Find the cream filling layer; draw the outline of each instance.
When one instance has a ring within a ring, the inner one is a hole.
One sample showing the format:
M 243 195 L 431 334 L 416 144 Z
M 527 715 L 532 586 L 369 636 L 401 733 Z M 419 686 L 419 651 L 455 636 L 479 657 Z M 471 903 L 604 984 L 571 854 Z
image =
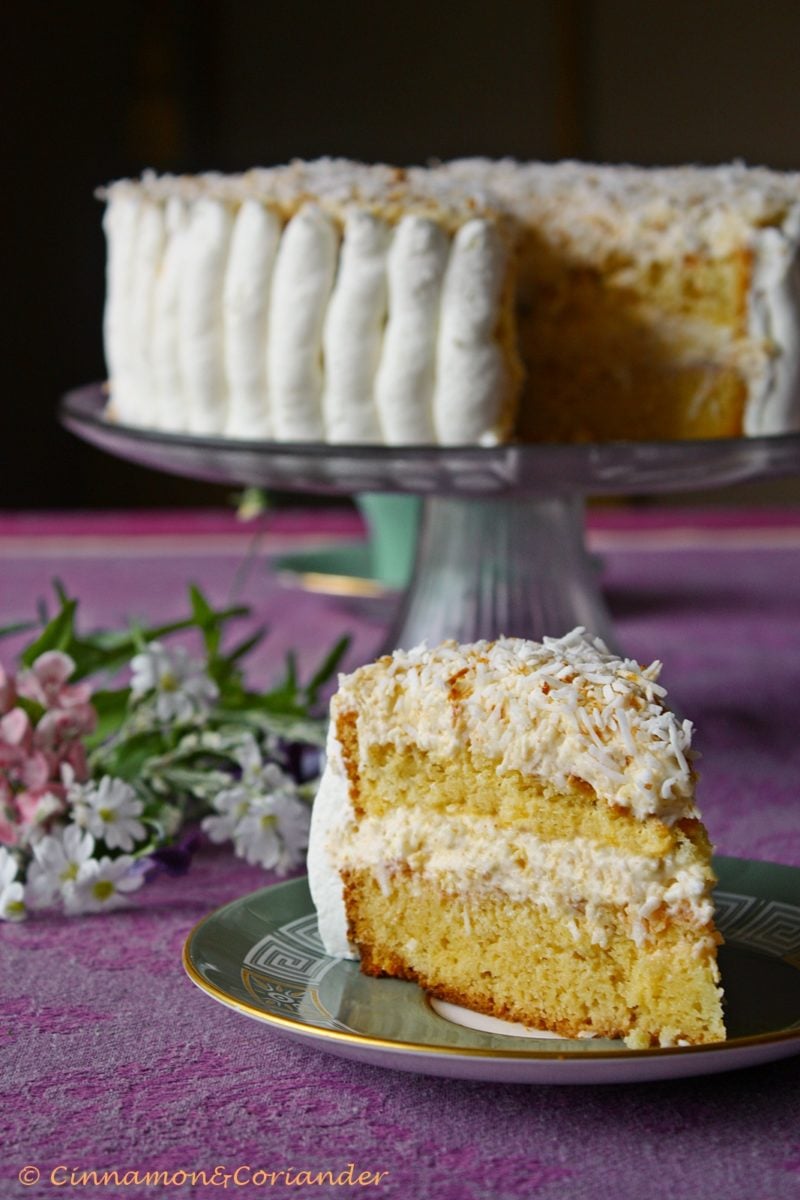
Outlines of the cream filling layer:
M 551 917 L 561 919 L 576 939 L 580 936 L 579 920 L 588 930 L 591 942 L 603 946 L 608 943 L 610 910 L 623 910 L 630 923 L 631 937 L 640 946 L 648 940 L 648 918 L 662 908 L 670 918 L 688 921 L 699 929 L 709 924 L 713 915 L 709 881 L 702 865 L 679 853 L 658 858 L 632 854 L 582 838 L 543 840 L 519 828 L 499 827 L 491 818 L 432 816 L 425 811 L 403 808 L 379 818 L 364 818 L 334 853 L 338 869 L 370 868 L 387 893 L 394 877 L 409 869 L 417 878 L 433 883 L 449 894 L 462 897 L 498 891 L 513 902 L 533 903 L 544 908 Z

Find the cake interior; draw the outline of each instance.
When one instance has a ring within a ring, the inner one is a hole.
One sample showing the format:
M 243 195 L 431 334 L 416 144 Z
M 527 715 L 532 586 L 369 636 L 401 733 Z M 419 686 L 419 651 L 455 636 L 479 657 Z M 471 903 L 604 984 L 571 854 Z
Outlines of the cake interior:
M 478 758 L 467 747 L 444 762 L 416 748 L 377 745 L 358 751 L 354 722 L 343 715 L 337 727 L 356 817 L 356 834 L 339 852 L 350 938 L 359 949 L 363 971 L 413 980 L 437 997 L 484 1013 L 569 1037 L 592 1035 L 624 1039 L 631 1047 L 712 1042 L 725 1038 L 709 894 L 714 882 L 707 836 L 700 820 L 683 820 L 671 827 L 656 817 L 639 819 L 601 799 L 579 778 L 565 792 Z M 694 902 L 675 898 L 675 881 L 692 874 Z M 630 890 L 630 871 L 650 884 Z
M 530 230 L 522 240 L 517 318 L 525 376 L 516 430 L 523 441 L 584 441 L 614 439 L 673 439 L 741 436 L 750 385 L 746 369 L 749 346 L 747 317 L 753 257 L 745 248 L 716 258 L 707 253 L 638 261 L 610 245 L 605 261 L 592 261 L 538 233 Z

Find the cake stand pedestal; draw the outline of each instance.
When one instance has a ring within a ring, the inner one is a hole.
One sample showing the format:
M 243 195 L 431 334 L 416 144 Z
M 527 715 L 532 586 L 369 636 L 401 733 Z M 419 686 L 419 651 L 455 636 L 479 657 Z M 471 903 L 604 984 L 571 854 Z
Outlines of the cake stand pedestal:
M 151 468 L 215 483 L 347 496 L 370 492 L 418 494 L 424 500 L 413 576 L 386 641 L 386 650 L 452 637 L 462 642 L 507 635 L 541 640 L 542 636 L 561 636 L 578 624 L 618 649 L 594 567 L 584 544 L 584 501 L 586 496 L 670 492 L 794 474 L 800 471 L 800 433 L 773 437 L 661 443 L 627 442 L 574 445 L 510 445 L 493 448 L 351 446 L 257 442 L 161 432 L 114 424 L 103 417 L 105 397 L 100 384 L 70 392 L 61 402 L 60 417 L 66 428 L 104 451 Z

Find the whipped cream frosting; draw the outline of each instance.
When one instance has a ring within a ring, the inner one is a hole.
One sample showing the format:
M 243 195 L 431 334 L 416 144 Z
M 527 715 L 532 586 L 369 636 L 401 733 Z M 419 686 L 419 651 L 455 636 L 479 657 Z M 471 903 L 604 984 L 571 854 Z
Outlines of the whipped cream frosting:
M 335 285 L 326 314 L 323 338 L 324 388 L 322 403 L 326 440 L 338 443 L 374 443 L 383 441 L 375 398 L 375 377 L 380 357 L 387 306 L 387 276 L 386 261 L 392 232 L 386 222 L 361 209 L 347 216 Z
M 321 354 L 324 317 L 334 280 L 338 248 L 338 234 L 333 222 L 317 205 L 308 203 L 289 222 L 280 241 L 275 267 L 271 299 L 271 318 L 268 345 L 268 375 L 274 434 L 279 441 L 321 441 L 325 439 L 321 404 L 323 377 Z
M 744 433 L 749 436 L 767 435 L 800 430 L 800 255 L 800 203 L 782 228 L 772 227 L 759 230 L 753 237 L 754 279 L 748 306 L 748 330 L 755 344 L 766 347 L 766 353 L 755 363 L 750 375 L 750 393 L 744 419 Z
M 248 199 L 241 205 L 234 222 L 223 290 L 223 338 L 225 369 L 229 392 L 225 433 L 231 437 L 269 438 L 271 431 L 268 391 L 266 346 L 271 282 L 281 231 L 280 221 L 268 208 L 254 200 Z
M 326 952 L 334 957 L 355 959 L 359 958 L 357 948 L 349 941 L 343 887 L 335 852 L 353 828 L 355 816 L 349 793 L 349 788 L 340 748 L 333 722 L 327 736 L 326 763 L 313 806 L 307 858 L 309 888 L 317 913 L 319 933 Z
M 222 296 L 233 222 L 232 212 L 221 200 L 203 196 L 193 205 L 188 226 L 184 234 L 179 320 L 179 358 L 188 418 L 188 432 L 202 435 L 220 435 L 225 429 L 228 392 L 223 360 L 224 330 Z
M 211 175 L 182 179 L 146 177 L 138 184 L 123 180 L 107 189 L 108 284 L 104 328 L 112 396 L 110 412 L 120 421 L 188 432 L 244 438 L 347 443 L 435 444 L 496 443 L 506 430 L 511 383 L 497 337 L 509 256 L 506 217 L 486 212 L 483 202 L 429 173 L 324 161 L 227 177 Z
M 437 360 L 439 368 L 433 398 L 433 414 L 437 440 L 443 444 L 471 443 L 494 444 L 499 440 L 497 433 L 511 385 L 503 354 L 494 338 L 506 268 L 506 249 L 496 230 L 486 222 L 477 219 L 462 226 L 455 235 L 443 282 Z M 492 408 L 487 414 L 486 399 L 491 398 Z
M 188 426 L 188 413 L 180 362 L 180 304 L 185 236 L 189 218 L 186 204 L 179 196 L 171 196 L 165 206 L 165 246 L 160 270 L 155 282 L 152 342 L 153 390 L 156 397 L 154 419 L 155 425 L 166 430 L 181 431 Z
M 136 349 L 132 331 L 133 321 L 132 308 L 133 304 L 137 233 L 143 200 L 136 189 L 124 185 L 116 191 L 113 202 L 107 205 L 103 222 L 107 245 L 106 272 L 106 296 L 103 324 L 106 361 L 113 388 L 113 408 L 116 418 L 127 424 L 137 424 L 139 409 L 136 385 Z

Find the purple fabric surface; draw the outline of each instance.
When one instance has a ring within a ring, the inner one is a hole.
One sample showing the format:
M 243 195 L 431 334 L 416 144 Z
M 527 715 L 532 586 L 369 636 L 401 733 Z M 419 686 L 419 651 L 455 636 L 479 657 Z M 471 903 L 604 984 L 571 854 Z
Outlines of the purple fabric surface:
M 0 1197 L 276 1196 L 361 1194 L 441 1200 L 607 1200 L 623 1198 L 786 1200 L 800 1196 L 800 1060 L 695 1080 L 607 1087 L 531 1087 L 448 1081 L 363 1066 L 305 1048 L 216 1004 L 191 986 L 181 968 L 181 947 L 192 925 L 212 908 L 269 882 L 270 877 L 217 849 L 202 852 L 184 879 L 161 878 L 136 894 L 129 910 L 96 918 L 42 918 L 0 927 L 3 1101 L 0 1110 Z M 755 523 L 744 515 L 739 538 L 678 516 L 602 523 L 593 545 L 602 554 L 604 583 L 622 647 L 635 657 L 664 659 L 664 680 L 680 709 L 696 723 L 703 813 L 719 852 L 800 865 L 800 516 Z M 352 605 L 282 588 L 259 560 L 243 580 L 240 555 L 189 531 L 132 548 L 103 530 L 107 544 L 64 542 L 42 554 L 35 531 L 0 544 L 0 624 L 25 616 L 56 574 L 80 597 L 87 626 L 117 622 L 127 613 L 162 619 L 182 614 L 186 583 L 196 580 L 214 600 L 244 599 L 273 630 L 250 670 L 253 682 L 270 682 L 290 645 L 309 667 L 340 632 L 354 633 L 350 662 L 365 660 L 380 643 L 385 608 Z M 343 1172 L 352 1161 L 358 1170 L 389 1174 L 370 1186 L 113 1188 L 54 1186 L 46 1181 L 51 1168 L 213 1171 L 215 1166 Z M 42 1172 L 40 1184 L 25 1188 L 18 1182 L 19 1170 L 30 1163 Z

